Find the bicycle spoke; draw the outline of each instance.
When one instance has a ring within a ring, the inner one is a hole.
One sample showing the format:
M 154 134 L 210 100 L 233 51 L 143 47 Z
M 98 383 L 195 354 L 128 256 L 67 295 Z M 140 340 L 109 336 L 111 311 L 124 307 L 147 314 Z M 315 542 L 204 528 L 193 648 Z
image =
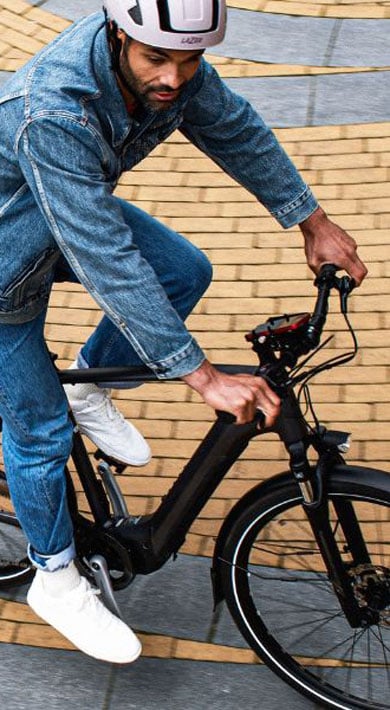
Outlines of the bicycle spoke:
M 287 504 L 285 492 L 280 492 L 280 504 L 270 498 L 262 513 L 262 507 L 248 515 L 247 528 L 242 522 L 238 530 L 234 555 L 223 555 L 223 566 L 234 580 L 233 598 L 240 598 L 238 617 L 246 619 L 241 629 L 249 642 L 272 667 L 282 671 L 286 680 L 299 679 L 294 685 L 299 691 L 302 687 L 313 689 L 313 696 L 321 703 L 325 697 L 338 700 L 329 707 L 371 710 L 390 710 L 390 665 L 388 610 L 389 598 L 389 504 L 369 498 L 346 496 L 346 510 L 352 504 L 355 510 L 354 523 L 360 525 L 364 546 L 358 546 L 359 536 L 348 528 L 348 516 L 338 522 L 337 511 L 342 509 L 340 494 L 329 506 L 332 532 L 347 572 L 362 620 L 362 625 L 352 629 L 331 583 L 321 554 L 314 541 L 309 521 L 302 518 L 302 508 L 292 487 L 291 500 Z M 375 626 L 376 617 L 384 623 Z M 361 549 L 363 560 L 358 562 Z

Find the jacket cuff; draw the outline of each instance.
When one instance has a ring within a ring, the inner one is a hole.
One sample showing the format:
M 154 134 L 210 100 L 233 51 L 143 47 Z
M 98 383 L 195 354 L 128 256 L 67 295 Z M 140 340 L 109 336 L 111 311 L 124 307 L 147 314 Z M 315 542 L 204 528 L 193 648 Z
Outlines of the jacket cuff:
M 299 224 L 311 215 L 319 206 L 317 201 L 309 187 L 305 187 L 307 188 L 295 199 L 276 211 L 272 212 L 273 215 L 281 225 L 285 229 L 292 227 Z
M 199 368 L 202 363 L 205 359 L 205 355 L 195 340 L 192 338 L 187 346 L 180 351 L 164 359 L 157 362 L 146 362 L 147 366 L 152 369 L 158 379 L 170 379 L 179 378 L 192 372 Z

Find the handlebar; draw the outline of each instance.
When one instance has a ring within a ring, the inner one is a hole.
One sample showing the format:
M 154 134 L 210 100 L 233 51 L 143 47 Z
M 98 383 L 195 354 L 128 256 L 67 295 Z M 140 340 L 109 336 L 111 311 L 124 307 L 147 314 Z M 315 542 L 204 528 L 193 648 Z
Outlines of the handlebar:
M 314 284 L 318 289 L 318 295 L 314 310 L 307 326 L 305 336 L 312 347 L 317 347 L 319 343 L 328 312 L 328 302 L 331 289 L 335 288 L 339 291 L 341 300 L 341 309 L 343 313 L 346 313 L 347 300 L 348 296 L 356 285 L 354 280 L 346 276 L 339 278 L 335 275 L 339 268 L 332 264 L 325 264 L 321 269 L 319 275 L 315 280 Z
M 347 276 L 340 277 L 336 275 L 338 267 L 332 264 L 326 264 L 321 269 L 314 282 L 318 293 L 313 313 L 301 313 L 270 318 L 265 324 L 257 326 L 254 330 L 247 334 L 246 339 L 253 344 L 253 348 L 259 356 L 260 362 L 259 374 L 267 378 L 272 371 L 272 379 L 275 383 L 275 376 L 285 380 L 284 369 L 292 370 L 301 356 L 307 355 L 320 347 L 321 336 L 327 318 L 329 297 L 332 289 L 336 289 L 340 295 L 341 311 L 349 324 L 347 317 L 347 299 L 356 284 L 353 279 Z M 345 359 L 341 356 L 340 360 L 337 356 L 332 362 L 340 363 Z M 349 326 L 354 340 L 356 353 L 357 345 L 352 328 Z

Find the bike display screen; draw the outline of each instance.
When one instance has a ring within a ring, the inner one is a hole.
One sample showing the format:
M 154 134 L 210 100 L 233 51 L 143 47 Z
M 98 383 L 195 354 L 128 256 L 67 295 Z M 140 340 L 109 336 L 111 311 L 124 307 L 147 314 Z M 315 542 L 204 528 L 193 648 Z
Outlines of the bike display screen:
M 247 340 L 250 340 L 254 337 L 268 336 L 272 334 L 276 335 L 283 334 L 295 331 L 303 325 L 304 325 L 310 320 L 310 313 L 297 313 L 295 314 L 286 314 L 282 316 L 272 317 L 268 319 L 265 323 L 258 326 L 247 336 Z

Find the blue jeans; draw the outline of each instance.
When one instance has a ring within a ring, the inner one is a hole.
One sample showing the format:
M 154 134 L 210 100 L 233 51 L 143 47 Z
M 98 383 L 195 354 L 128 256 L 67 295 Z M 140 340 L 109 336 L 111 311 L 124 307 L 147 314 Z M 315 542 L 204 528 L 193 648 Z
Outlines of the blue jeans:
M 74 557 L 73 530 L 67 504 L 64 468 L 71 449 L 72 431 L 65 394 L 60 384 L 44 340 L 45 313 L 41 313 L 33 321 L 15 325 L 0 325 L 0 414 L 3 420 L 3 451 L 8 483 L 15 510 L 30 544 L 30 556 L 38 566 L 52 570 L 66 564 Z M 133 231 L 135 241 L 142 254 L 154 269 L 172 304 L 184 321 L 198 301 L 211 281 L 211 267 L 206 257 L 185 239 L 133 206 L 120 202 L 126 221 Z M 130 344 L 106 316 L 101 322 L 82 350 L 82 358 L 91 366 L 140 365 L 140 360 Z M 48 229 L 42 219 L 41 229 Z

